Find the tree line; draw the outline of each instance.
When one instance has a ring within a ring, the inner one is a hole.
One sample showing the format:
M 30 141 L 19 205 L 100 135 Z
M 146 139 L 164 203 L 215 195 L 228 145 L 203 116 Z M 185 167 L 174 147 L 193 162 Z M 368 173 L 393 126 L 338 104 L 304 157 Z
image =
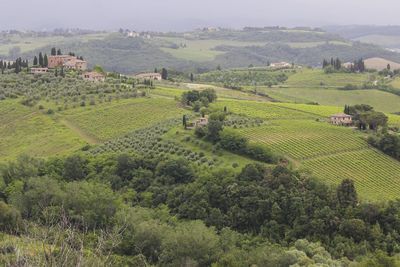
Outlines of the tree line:
M 326 261 L 341 260 L 343 266 L 349 266 L 350 261 L 371 256 L 387 261 L 395 266 L 394 260 L 388 257 L 399 253 L 400 231 L 400 201 L 390 201 L 378 203 L 360 201 L 352 180 L 344 180 L 337 186 L 328 186 L 305 173 L 291 170 L 283 166 L 266 166 L 256 163 L 250 163 L 241 170 L 219 167 L 212 170 L 203 171 L 180 157 L 163 158 L 130 154 L 101 154 L 93 157 L 80 153 L 62 157 L 56 157 L 45 160 L 23 156 L 0 167 L 2 182 L 0 190 L 0 230 L 6 233 L 19 233 L 22 239 L 24 232 L 22 225 L 28 222 L 37 222 L 48 228 L 49 218 L 60 219 L 66 217 L 82 237 L 84 243 L 93 244 L 93 239 L 100 229 L 125 229 L 112 253 L 119 261 L 133 265 L 139 261 L 158 266 L 176 266 L 186 262 L 201 266 L 247 266 L 248 253 L 262 250 L 254 257 L 261 260 L 263 252 L 268 254 L 270 262 L 266 261 L 260 266 L 288 266 L 303 258 L 309 257 L 308 263 L 319 263 L 312 252 L 299 248 L 312 246 L 307 242 L 317 242 L 322 245 Z M 294 246 L 303 253 L 298 257 L 290 257 L 280 248 Z M 280 252 L 273 252 L 272 243 Z

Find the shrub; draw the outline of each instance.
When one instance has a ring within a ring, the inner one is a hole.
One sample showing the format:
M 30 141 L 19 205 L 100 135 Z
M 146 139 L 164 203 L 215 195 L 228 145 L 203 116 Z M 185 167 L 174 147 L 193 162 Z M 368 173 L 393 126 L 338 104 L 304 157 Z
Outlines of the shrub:
M 246 154 L 250 157 L 256 160 L 268 163 L 275 163 L 276 161 L 275 157 L 269 148 L 268 149 L 265 145 L 253 143 L 249 143 L 246 148 Z
M 54 114 L 54 112 L 50 107 L 47 111 L 47 114 Z

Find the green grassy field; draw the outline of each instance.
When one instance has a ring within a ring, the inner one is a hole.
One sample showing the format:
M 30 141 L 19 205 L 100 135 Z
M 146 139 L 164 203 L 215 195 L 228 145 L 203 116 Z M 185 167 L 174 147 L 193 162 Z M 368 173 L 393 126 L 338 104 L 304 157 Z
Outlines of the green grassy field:
M 3 161 L 14 159 L 21 154 L 27 154 L 31 156 L 50 156 L 70 153 L 88 144 L 78 136 L 79 135 L 61 123 L 55 115 L 48 115 L 44 112 L 40 112 L 35 108 L 28 108 L 22 105 L 16 100 L 7 100 L 1 102 L 0 119 L 1 117 L 0 132 L 0 162 Z M 6 105 L 9 109 L 3 109 Z
M 72 110 L 71 109 L 61 112 L 66 120 L 70 121 L 76 126 L 89 136 L 101 141 L 107 140 L 111 138 L 119 136 L 136 129 L 144 127 L 154 122 L 160 121 L 181 114 L 188 113 L 187 110 L 177 107 L 177 103 L 173 100 L 162 98 L 137 98 L 135 99 L 125 99 L 111 103 L 106 103 L 99 105 Z

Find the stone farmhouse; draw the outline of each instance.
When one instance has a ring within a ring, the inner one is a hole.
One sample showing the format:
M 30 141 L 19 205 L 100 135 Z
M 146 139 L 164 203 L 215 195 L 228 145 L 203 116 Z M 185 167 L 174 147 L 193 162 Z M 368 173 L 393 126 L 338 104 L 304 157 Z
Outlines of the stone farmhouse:
M 347 114 L 342 113 L 338 113 L 336 114 L 332 114 L 331 117 L 331 123 L 333 124 L 340 125 L 347 124 L 347 125 L 352 123 L 352 116 Z
M 96 72 L 87 72 L 89 73 L 84 73 L 83 75 L 83 79 L 88 81 L 95 82 L 104 82 L 105 80 L 105 79 L 104 75 L 100 74 Z
M 162 80 L 162 78 L 161 74 L 157 73 L 142 73 L 144 74 L 140 74 L 136 75 L 137 78 L 142 79 L 153 79 Z
M 190 121 L 190 126 L 186 128 L 189 129 L 193 129 L 197 127 L 197 126 L 204 125 L 208 124 L 208 118 L 200 118 L 200 119 L 192 121 L 191 123 Z
M 290 67 L 291 65 L 290 63 L 284 62 L 279 62 L 275 63 L 271 63 L 270 66 L 273 67 Z
M 48 59 L 48 67 L 50 68 L 54 68 L 58 66 L 61 66 L 70 69 L 75 69 L 83 71 L 87 69 L 87 62 L 83 60 L 78 59 L 74 56 L 66 55 L 57 55 L 55 56 L 49 56 Z
M 39 73 L 46 73 L 48 70 L 48 68 L 32 68 L 31 67 L 30 72 L 34 74 Z

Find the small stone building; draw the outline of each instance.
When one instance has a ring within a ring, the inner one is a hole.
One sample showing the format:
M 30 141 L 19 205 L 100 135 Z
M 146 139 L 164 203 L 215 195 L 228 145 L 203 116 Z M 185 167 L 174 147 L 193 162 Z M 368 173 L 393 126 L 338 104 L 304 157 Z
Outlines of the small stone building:
M 157 73 L 142 73 L 144 74 L 140 74 L 136 75 L 137 78 L 142 79 L 153 79 L 162 80 L 162 78 L 161 74 Z
M 89 73 L 84 73 L 83 76 L 84 80 L 90 81 L 93 82 L 104 82 L 105 80 L 105 79 L 104 75 L 100 74 L 96 72 L 87 72 Z
M 352 116 L 347 114 L 342 113 L 338 113 L 336 114 L 332 114 L 331 117 L 331 123 L 334 124 L 338 125 L 347 124 L 351 124 L 352 122 Z
M 208 124 L 208 118 L 200 118 L 200 119 L 192 121 L 189 125 L 191 126 L 187 127 L 189 129 L 193 129 L 197 127 L 197 126 L 204 125 Z

